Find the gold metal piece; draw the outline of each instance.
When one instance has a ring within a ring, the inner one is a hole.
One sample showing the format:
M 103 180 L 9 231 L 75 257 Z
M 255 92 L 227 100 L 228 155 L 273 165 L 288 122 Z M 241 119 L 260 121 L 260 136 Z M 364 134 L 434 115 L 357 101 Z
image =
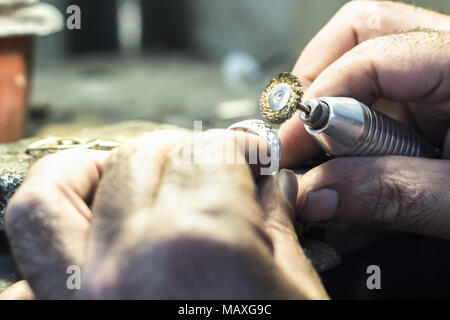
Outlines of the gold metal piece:
M 260 102 L 261 115 L 270 122 L 278 124 L 282 123 L 289 119 L 294 114 L 297 109 L 308 112 L 302 104 L 303 90 L 301 81 L 295 76 L 290 73 L 282 73 L 268 84 L 262 95 Z
M 99 139 L 92 139 L 84 141 L 79 140 L 72 138 L 63 138 L 51 137 L 36 142 L 29 145 L 26 151 L 27 154 L 33 155 L 37 153 L 40 154 L 47 154 L 69 149 L 74 149 L 78 148 L 83 149 L 91 149 L 107 151 L 111 150 L 119 146 L 120 144 L 115 142 L 109 141 L 103 141 Z

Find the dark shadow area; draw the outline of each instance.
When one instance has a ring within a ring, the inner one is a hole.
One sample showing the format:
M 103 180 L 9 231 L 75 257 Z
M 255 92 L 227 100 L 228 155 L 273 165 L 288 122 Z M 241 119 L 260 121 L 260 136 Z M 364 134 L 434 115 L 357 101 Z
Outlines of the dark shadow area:
M 379 244 L 362 252 L 349 256 L 343 257 L 343 263 L 338 267 L 327 272 L 322 275 L 325 286 L 330 295 L 334 299 L 372 299 L 376 300 L 387 299 L 449 299 L 448 283 L 450 285 L 450 259 L 448 254 L 450 250 L 450 242 L 442 240 L 413 235 L 405 234 L 397 238 Z M 378 265 L 381 270 L 381 290 L 368 290 L 366 284 L 367 279 L 371 275 L 366 273 L 367 267 L 371 265 Z
M 72 31 L 68 33 L 70 38 L 69 43 L 69 49 L 71 53 L 77 54 L 81 54 L 93 52 L 97 52 L 116 51 L 118 46 L 117 33 L 116 4 L 116 0 L 74 0 L 71 4 L 77 5 L 80 7 L 82 14 L 82 26 L 81 30 Z
M 188 16 L 186 10 L 186 2 L 182 0 L 173 0 L 169 1 L 159 0 L 142 1 L 143 23 L 143 46 L 149 48 L 157 48 L 177 50 L 186 49 L 188 45 L 187 39 L 188 31 Z

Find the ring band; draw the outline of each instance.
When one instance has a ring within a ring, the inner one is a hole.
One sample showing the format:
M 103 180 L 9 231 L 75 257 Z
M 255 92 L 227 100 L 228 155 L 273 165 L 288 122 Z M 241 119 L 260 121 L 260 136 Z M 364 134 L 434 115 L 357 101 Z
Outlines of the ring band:
M 232 131 L 241 131 L 256 135 L 265 140 L 270 148 L 271 167 L 276 166 L 276 172 L 279 168 L 279 164 L 281 160 L 282 152 L 282 147 L 280 137 L 270 124 L 258 119 L 252 120 L 247 120 L 236 123 L 230 126 L 227 130 Z

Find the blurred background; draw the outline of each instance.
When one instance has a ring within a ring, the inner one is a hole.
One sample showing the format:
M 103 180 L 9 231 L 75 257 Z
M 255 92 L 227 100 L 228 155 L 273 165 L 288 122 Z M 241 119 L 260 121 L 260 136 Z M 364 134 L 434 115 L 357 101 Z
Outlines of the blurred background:
M 31 118 L 27 127 L 27 135 L 58 133 L 61 124 L 74 126 L 92 125 L 136 119 L 162 122 L 192 128 L 194 120 L 202 120 L 205 128 L 226 126 L 239 119 L 258 116 L 258 99 L 267 81 L 277 73 L 291 70 L 298 56 L 307 43 L 346 1 L 342 0 L 169 0 L 42 0 L 57 7 L 67 20 L 67 7 L 74 3 L 81 8 L 81 30 L 68 30 L 36 39 L 34 75 L 31 98 Z M 446 0 L 407 1 L 438 11 L 450 13 L 450 1 Z

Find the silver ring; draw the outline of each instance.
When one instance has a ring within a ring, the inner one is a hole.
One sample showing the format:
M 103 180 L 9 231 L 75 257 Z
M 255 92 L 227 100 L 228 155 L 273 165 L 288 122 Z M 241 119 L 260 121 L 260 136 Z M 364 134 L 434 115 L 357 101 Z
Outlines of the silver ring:
M 258 119 L 252 120 L 247 120 L 236 123 L 230 126 L 227 130 L 232 131 L 241 131 L 256 135 L 265 140 L 270 148 L 271 167 L 276 167 L 278 172 L 279 166 L 279 162 L 281 161 L 282 151 L 282 147 L 280 137 L 270 124 Z

